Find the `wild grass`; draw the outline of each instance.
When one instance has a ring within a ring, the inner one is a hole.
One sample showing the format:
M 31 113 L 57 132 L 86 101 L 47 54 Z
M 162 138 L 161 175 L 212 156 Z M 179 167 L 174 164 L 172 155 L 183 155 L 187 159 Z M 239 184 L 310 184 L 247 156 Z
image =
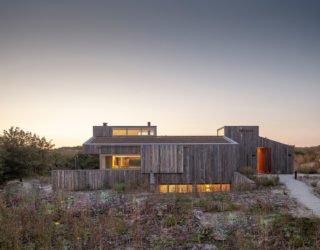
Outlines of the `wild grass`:
M 263 200 L 258 200 L 246 207 L 246 202 L 241 204 L 235 203 L 231 193 L 220 193 L 197 195 L 185 194 L 151 195 L 140 210 L 133 209 L 131 205 L 125 204 L 121 207 L 115 205 L 105 208 L 102 212 L 96 210 L 89 206 L 81 209 L 69 209 L 70 197 L 67 193 L 56 193 L 50 200 L 44 200 L 39 194 L 1 193 L 0 198 L 0 249 L 123 249 L 129 246 L 136 249 L 161 249 L 190 248 L 190 244 L 211 243 L 223 249 L 316 249 L 320 241 L 320 220 L 315 218 L 295 218 L 285 214 L 280 214 L 275 205 Z M 231 214 L 235 212 L 235 216 L 244 216 L 241 220 L 246 221 L 245 227 L 235 224 L 233 229 L 227 234 L 225 241 L 215 239 L 213 229 L 199 226 L 193 215 L 195 209 L 210 213 L 220 213 Z
M 258 188 L 259 187 L 272 187 L 280 185 L 279 176 L 271 176 L 267 177 L 256 177 L 254 180 Z
M 312 166 L 300 166 L 296 168 L 296 170 L 298 173 L 309 174 L 319 174 L 320 172 L 320 167 L 319 165 L 316 165 Z

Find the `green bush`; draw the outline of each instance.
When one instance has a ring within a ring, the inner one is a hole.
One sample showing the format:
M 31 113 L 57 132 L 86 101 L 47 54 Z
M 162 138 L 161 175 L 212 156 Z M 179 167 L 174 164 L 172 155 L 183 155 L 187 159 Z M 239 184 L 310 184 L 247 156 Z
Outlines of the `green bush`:
M 320 173 L 320 168 L 317 166 L 301 166 L 296 169 L 296 170 L 298 173 L 309 174 L 315 174 Z
M 118 183 L 114 185 L 113 188 L 115 190 L 118 192 L 124 192 L 127 188 L 126 184 L 124 183 Z
M 296 218 L 289 215 L 285 215 L 274 221 L 269 234 L 275 238 L 273 239 L 282 239 L 282 242 L 280 241 L 274 242 L 274 247 L 277 248 L 277 244 L 281 243 L 283 248 L 284 246 L 288 249 L 297 249 L 295 248 L 304 249 L 317 249 L 318 245 L 317 244 L 317 240 L 316 235 L 319 235 L 319 230 L 320 220 L 315 218 Z M 272 239 L 273 237 L 269 237 Z
M 255 178 L 255 182 L 258 187 L 261 186 L 267 187 L 274 186 L 278 186 L 280 184 L 279 180 L 279 176 L 273 176 L 269 177 L 257 177 Z

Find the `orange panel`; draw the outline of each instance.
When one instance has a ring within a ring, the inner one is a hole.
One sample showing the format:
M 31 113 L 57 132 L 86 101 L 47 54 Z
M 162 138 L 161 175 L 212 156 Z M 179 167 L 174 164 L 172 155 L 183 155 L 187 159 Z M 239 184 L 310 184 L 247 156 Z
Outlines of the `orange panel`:
M 271 148 L 262 147 L 258 147 L 257 151 L 258 159 L 258 174 L 266 174 L 271 172 Z

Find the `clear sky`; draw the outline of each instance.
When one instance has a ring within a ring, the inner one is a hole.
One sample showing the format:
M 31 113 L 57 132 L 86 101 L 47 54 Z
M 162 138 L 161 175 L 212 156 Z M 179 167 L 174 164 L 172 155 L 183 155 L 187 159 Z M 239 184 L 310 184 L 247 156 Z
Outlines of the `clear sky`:
M 244 1 L 160 0 L 133 1 L 81 0 L 30 1 L 0 0 L 0 130 L 15 126 L 46 136 L 58 146 L 79 145 L 92 135 L 92 125 L 98 125 L 105 121 L 112 125 L 135 125 L 146 124 L 148 120 L 157 125 L 159 134 L 174 135 L 208 135 L 216 133 L 216 129 L 224 125 L 260 125 L 260 135 L 298 146 L 320 145 L 320 1 Z

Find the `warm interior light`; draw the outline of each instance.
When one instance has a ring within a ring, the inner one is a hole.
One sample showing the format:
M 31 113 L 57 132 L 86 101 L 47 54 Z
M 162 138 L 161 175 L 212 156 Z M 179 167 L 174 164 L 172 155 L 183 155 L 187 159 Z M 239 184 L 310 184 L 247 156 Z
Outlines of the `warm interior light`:
M 223 192 L 230 191 L 230 184 L 200 184 L 196 185 L 197 192 Z
M 190 184 L 173 184 L 169 185 L 161 184 L 163 185 L 159 185 L 159 192 L 162 193 L 187 193 L 192 192 L 192 185 Z M 230 184 L 197 184 L 196 187 L 197 192 L 225 192 L 230 191 Z
M 152 136 L 156 134 L 156 132 L 155 128 L 113 128 L 112 131 L 112 135 L 115 136 Z
M 121 136 L 126 136 L 127 134 L 127 133 L 126 129 L 113 129 L 112 131 L 112 135 Z
M 192 185 L 186 184 L 175 184 L 171 185 L 159 185 L 159 192 L 162 193 L 187 193 L 192 192 Z
M 258 159 L 258 167 L 257 165 L 258 170 L 258 174 L 266 174 L 271 173 L 271 148 L 263 147 L 258 147 L 257 151 Z
M 112 168 L 124 168 L 137 167 L 141 167 L 141 156 L 139 155 L 112 155 Z

